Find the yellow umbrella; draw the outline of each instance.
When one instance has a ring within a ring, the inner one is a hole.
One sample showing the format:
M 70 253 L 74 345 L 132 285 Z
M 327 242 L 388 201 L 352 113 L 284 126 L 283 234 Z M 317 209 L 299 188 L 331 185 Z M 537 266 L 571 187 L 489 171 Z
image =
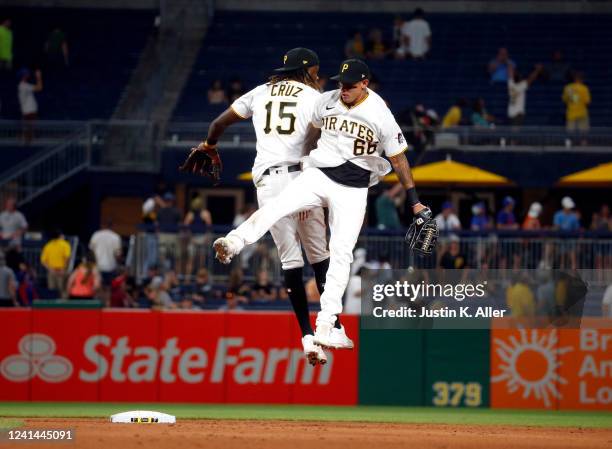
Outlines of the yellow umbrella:
M 490 186 L 506 186 L 514 184 L 507 178 L 496 174 L 464 163 L 453 161 L 449 157 L 445 160 L 416 167 L 412 169 L 413 178 L 418 186 L 426 185 L 441 186 L 447 186 L 450 184 L 468 186 L 472 185 L 477 186 L 485 185 Z M 398 182 L 398 177 L 394 172 L 384 177 L 384 182 Z
M 248 171 L 250 172 L 246 172 L 242 173 L 238 176 L 238 180 L 243 181 L 252 181 L 252 172 Z
M 596 186 L 594 185 L 603 186 L 612 186 L 612 162 L 606 163 L 562 177 L 557 184 L 560 186 Z

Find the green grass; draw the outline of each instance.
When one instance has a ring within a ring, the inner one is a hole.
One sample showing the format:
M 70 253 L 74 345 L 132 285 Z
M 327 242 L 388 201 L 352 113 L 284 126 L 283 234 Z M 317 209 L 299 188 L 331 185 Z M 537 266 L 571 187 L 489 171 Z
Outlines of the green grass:
M 87 417 L 108 418 L 111 414 L 131 410 L 153 410 L 173 414 L 179 419 L 225 419 L 286 420 L 341 421 L 407 423 L 462 424 L 483 425 L 513 425 L 596 428 L 612 428 L 612 413 L 608 412 L 537 411 L 529 410 L 453 409 L 444 409 L 428 407 L 393 407 L 371 406 L 342 407 L 324 406 L 250 405 L 175 404 L 145 403 L 66 403 L 0 402 L 0 416 L 13 418 L 28 417 Z
M 0 431 L 4 430 L 8 430 L 21 426 L 24 422 L 16 419 L 0 418 Z

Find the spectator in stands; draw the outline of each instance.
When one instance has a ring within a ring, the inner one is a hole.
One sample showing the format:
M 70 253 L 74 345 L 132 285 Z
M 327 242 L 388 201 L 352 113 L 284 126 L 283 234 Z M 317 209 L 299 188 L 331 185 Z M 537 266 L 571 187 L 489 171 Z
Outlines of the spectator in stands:
M 67 290 L 70 299 L 93 299 L 100 288 L 101 280 L 100 275 L 92 255 L 89 255 L 84 258 L 77 268 L 73 271 L 68 280 Z
M 5 18 L 0 25 L 0 70 L 11 70 L 13 61 L 13 36 L 11 28 L 11 19 Z
M 40 258 L 41 263 L 47 270 L 47 288 L 51 290 L 55 290 L 61 297 L 65 297 L 66 287 L 66 280 L 68 276 L 68 267 L 71 256 L 71 248 L 69 243 L 65 240 L 61 230 L 54 230 L 51 234 L 50 239 L 43 248 Z
M 101 276 L 101 295 L 104 302 L 107 306 L 110 304 L 111 284 L 116 275 L 119 260 L 121 256 L 122 248 L 121 237 L 112 228 L 112 222 L 108 221 L 101 230 L 96 231 L 92 236 L 89 243 L 89 248 L 94 254 L 97 266 Z
M 10 268 L 5 265 L 5 260 L 4 253 L 0 250 L 0 307 L 8 307 L 19 306 L 17 299 L 17 281 L 14 273 Z
M 175 206 L 175 196 L 170 192 L 166 192 L 163 197 L 162 203 L 157 213 L 157 221 L 159 232 L 159 242 L 162 252 L 162 260 L 165 266 L 164 268 L 169 269 L 174 266 L 172 262 L 177 262 L 179 258 L 179 244 L 178 236 L 179 226 L 181 222 L 181 213 Z
M 599 213 L 594 213 L 591 223 L 591 230 L 601 232 L 612 232 L 612 218 L 610 214 L 610 209 L 607 204 L 603 204 L 600 209 Z
M 321 92 L 325 92 L 327 83 L 328 83 L 329 79 L 327 76 L 323 75 L 319 75 L 319 77 L 317 81 L 319 88 L 319 89 Z
M 433 146 L 434 142 L 434 134 L 440 123 L 437 113 L 432 109 L 426 109 L 423 104 L 418 104 L 414 107 L 404 112 L 400 118 L 400 123 L 405 123 L 411 127 L 411 131 L 406 135 L 408 141 L 412 146 L 417 155 L 421 153 L 428 147 Z
M 528 212 L 522 225 L 522 230 L 537 230 L 541 229 L 541 224 L 539 219 L 542 209 L 542 205 L 538 202 L 533 202 L 530 206 Z
M 367 59 L 376 60 L 385 59 L 391 52 L 387 44 L 383 41 L 383 37 L 382 33 L 380 29 L 374 28 L 369 33 L 369 37 L 366 46 L 365 51 L 366 51 L 365 55 Z
M 5 201 L 5 205 L 4 209 L 0 214 L 0 238 L 3 240 L 7 240 L 11 243 L 21 245 L 23 234 L 28 230 L 28 224 L 24 215 L 16 209 L 16 197 L 9 196 Z
M 516 68 L 515 62 L 511 59 L 506 48 L 502 47 L 498 49 L 497 56 L 489 62 L 488 67 L 488 71 L 491 77 L 490 79 L 492 83 L 499 82 L 507 83 L 509 79 L 508 67 Z
M 447 232 L 461 229 L 461 224 L 459 219 L 455 213 L 452 202 L 447 201 L 442 204 L 441 211 L 435 218 L 439 231 L 443 232 Z
M 480 202 L 472 205 L 472 214 L 473 214 L 470 225 L 470 229 L 474 231 L 482 231 L 489 230 L 493 228 L 493 221 L 491 217 L 486 214 L 486 207 L 484 202 Z
M 544 317 L 553 318 L 556 313 L 556 306 L 555 283 L 553 276 L 552 270 L 544 268 L 540 268 L 536 273 L 538 286 L 536 290 L 536 296 L 537 304 L 536 308 L 538 317 Z
M 5 253 L 6 265 L 13 270 L 14 273 L 18 273 L 20 265 L 26 262 L 20 244 L 15 242 L 11 242 L 8 246 Z
M 566 85 L 563 90 L 562 99 L 566 106 L 566 128 L 568 132 L 587 132 L 589 129 L 589 119 L 588 106 L 591 101 L 591 96 L 589 88 L 584 84 L 583 80 L 584 76 L 581 72 L 577 72 L 574 76 L 572 83 Z
M 563 208 L 555 213 L 553 219 L 553 229 L 569 232 L 579 230 L 580 226 L 579 220 L 574 210 L 575 208 L 575 204 L 572 198 L 566 195 L 561 202 Z
M 181 286 L 177 275 L 175 270 L 169 270 L 165 272 L 163 278 L 165 291 L 169 294 L 172 300 L 176 303 L 180 302 L 182 294 Z
M 35 284 L 36 274 L 33 268 L 29 267 L 27 263 L 24 262 L 20 264 L 19 269 L 16 274 L 18 288 L 17 289 L 17 296 L 19 303 L 23 306 L 31 306 L 34 299 L 38 299 L 38 293 Z
M 570 64 L 565 61 L 563 54 L 560 50 L 555 50 L 552 55 L 550 62 L 545 65 L 540 75 L 543 80 L 554 82 L 566 82 L 571 81 L 572 70 Z
M 145 249 L 143 269 L 146 273 L 152 268 L 157 265 L 158 261 L 157 215 L 157 210 L 162 201 L 158 196 L 152 196 L 145 200 L 142 206 L 142 228 L 144 232 Z
M 512 65 L 508 63 L 508 73 L 509 77 L 508 82 L 508 94 L 509 98 L 507 112 L 510 123 L 514 126 L 522 126 L 524 121 L 526 100 L 526 92 L 541 72 L 543 67 L 541 64 L 537 64 L 527 79 L 524 79 L 520 73 L 514 69 Z
M 461 124 L 462 116 L 462 111 L 467 105 L 467 101 L 463 98 L 459 98 L 451 108 L 450 107 L 443 119 L 442 124 L 442 128 L 445 129 L 456 127 Z
M 61 28 L 55 27 L 48 36 L 44 48 L 48 66 L 48 68 L 64 68 L 69 66 L 69 49 L 67 40 L 65 34 Z
M 227 97 L 230 104 L 242 96 L 245 92 L 245 90 L 242 81 L 238 78 L 234 78 L 230 80 L 230 81 L 227 93 Z
M 221 79 L 217 79 L 212 82 L 207 94 L 208 96 L 208 100 L 209 104 L 223 104 L 227 103 L 227 98 L 226 93 L 223 87 Z
M 495 117 L 489 114 L 486 109 L 484 100 L 483 98 L 479 98 L 474 101 L 472 108 L 471 122 L 473 126 L 480 128 L 489 128 L 494 127 Z
M 396 57 L 400 59 L 410 57 L 414 59 L 424 59 L 431 48 L 432 40 L 432 33 L 429 24 L 424 18 L 424 12 L 422 8 L 417 8 L 414 13 L 412 20 L 404 24 L 401 29 L 401 44 L 396 53 Z
M 166 287 L 163 278 L 159 276 L 156 276 L 147 287 L 145 291 L 146 296 L 150 302 L 153 309 L 172 309 L 176 308 L 176 304 L 173 301 L 171 297 L 166 290 Z
M 511 196 L 507 196 L 503 199 L 502 208 L 497 215 L 497 229 L 504 230 L 515 230 L 519 228 L 516 218 L 514 213 L 515 201 Z
M 607 287 L 604 293 L 602 301 L 602 317 L 607 318 L 612 318 L 612 284 L 607 286 Z
M 31 73 L 29 69 L 22 69 L 19 73 L 19 77 L 20 81 L 17 87 L 17 91 L 23 123 L 23 139 L 25 144 L 29 144 L 33 138 L 33 133 L 34 123 L 38 116 L 38 105 L 34 93 L 41 92 L 43 89 L 42 75 L 40 70 L 35 71 L 36 84 L 30 83 Z
M 129 284 L 129 277 L 127 271 L 123 266 L 118 271 L 118 275 L 112 280 L 111 285 L 110 307 L 118 308 L 129 307 L 135 307 L 135 299 Z
M 535 298 L 531 289 L 529 286 L 529 280 L 525 272 L 518 272 L 513 275 L 512 284 L 506 289 L 506 304 L 511 310 L 511 316 L 514 318 L 520 318 L 529 319 L 534 317 L 536 313 L 536 303 Z
M 401 224 L 397 208 L 402 202 L 405 197 L 405 190 L 399 182 L 390 187 L 377 198 L 376 203 L 377 229 L 387 229 L 392 230 L 401 228 Z
M 394 17 L 394 20 L 392 30 L 392 34 L 393 40 L 392 42 L 394 51 L 397 51 L 400 47 L 402 43 L 402 28 L 405 22 L 402 16 L 398 15 Z
M 275 287 L 270 282 L 267 270 L 259 270 L 256 275 L 256 282 L 252 285 L 251 290 L 251 300 L 254 301 L 264 302 L 269 301 L 275 301 L 277 298 L 277 291 Z
M 443 253 L 440 259 L 439 266 L 444 269 L 463 269 L 467 268 L 467 258 L 461 250 L 460 245 L 460 240 L 458 236 L 452 233 L 449 238 L 449 246 L 447 250 Z
M 229 299 L 230 297 L 236 300 L 241 303 L 248 303 L 250 294 L 250 289 L 244 280 L 244 275 L 242 269 L 238 268 L 233 268 L 229 274 L 228 287 L 226 294 L 226 298 Z
M 356 30 L 356 31 L 351 32 L 349 38 L 346 42 L 344 48 L 344 54 L 346 59 L 356 58 L 360 58 L 360 59 L 365 57 L 365 46 L 363 38 L 361 32 Z
M 240 311 L 245 309 L 241 304 L 241 298 L 233 293 L 228 292 L 226 295 L 226 304 L 220 306 L 218 310 L 223 311 Z
M 183 224 L 188 228 L 190 236 L 188 246 L 188 259 L 185 273 L 190 276 L 193 272 L 195 261 L 198 267 L 204 267 L 206 262 L 205 259 L 208 247 L 211 242 L 212 217 L 209 211 L 203 207 L 203 199 L 198 193 L 192 200 L 190 204 L 190 209 L 184 219 Z
M 185 290 L 189 292 L 187 296 L 191 299 L 193 303 L 201 307 L 208 301 L 210 301 L 216 295 L 210 280 L 208 270 L 205 268 L 200 268 L 197 273 L 194 283 Z

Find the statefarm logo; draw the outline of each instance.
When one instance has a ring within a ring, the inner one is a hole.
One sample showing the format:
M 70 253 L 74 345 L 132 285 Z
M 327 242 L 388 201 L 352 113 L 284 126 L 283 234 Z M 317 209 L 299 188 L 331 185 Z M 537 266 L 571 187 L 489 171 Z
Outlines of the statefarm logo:
M 81 368 L 78 372 L 78 377 L 81 381 L 91 383 L 107 379 L 121 383 L 126 382 L 135 383 L 160 381 L 164 383 L 182 382 L 192 384 L 203 382 L 220 383 L 230 380 L 238 384 L 271 384 L 279 381 L 286 384 L 312 384 L 329 385 L 333 363 L 333 354 L 328 353 L 328 363 L 316 369 L 308 364 L 302 350 L 297 348 L 270 348 L 266 350 L 255 347 L 245 347 L 245 339 L 241 337 L 219 337 L 211 358 L 205 349 L 197 346 L 185 348 L 179 347 L 179 337 L 168 338 L 162 347 L 132 345 L 127 335 L 115 339 L 106 335 L 92 335 L 84 341 L 83 355 L 89 366 Z M 52 338 L 43 334 L 26 334 L 18 343 L 19 354 L 6 357 L 0 364 L 0 373 L 8 380 L 15 382 L 25 382 L 37 376 L 45 382 L 62 382 L 69 379 L 73 371 L 73 364 L 66 357 L 55 355 L 56 345 Z
M 535 399 L 543 402 L 546 407 L 552 406 L 551 398 L 562 399 L 558 384 L 566 385 L 568 380 L 557 374 L 560 364 L 560 356 L 573 350 L 570 346 L 557 348 L 558 338 L 556 330 L 541 334 L 536 330 L 519 329 L 520 339 L 517 339 L 515 335 L 510 335 L 507 340 L 499 338 L 494 338 L 495 350 L 502 362 L 498 366 L 501 373 L 491 377 L 491 383 L 506 382 L 506 390 L 510 395 L 521 391 L 523 399 L 528 400 L 533 395 Z
M 10 355 L 3 360 L 0 364 L 0 372 L 7 379 L 16 382 L 22 382 L 38 377 L 44 381 L 52 383 L 57 383 L 66 381 L 71 375 L 73 371 L 73 365 L 67 358 L 55 354 L 56 350 L 56 345 L 54 340 L 45 334 L 33 333 L 22 337 L 18 343 L 19 354 Z

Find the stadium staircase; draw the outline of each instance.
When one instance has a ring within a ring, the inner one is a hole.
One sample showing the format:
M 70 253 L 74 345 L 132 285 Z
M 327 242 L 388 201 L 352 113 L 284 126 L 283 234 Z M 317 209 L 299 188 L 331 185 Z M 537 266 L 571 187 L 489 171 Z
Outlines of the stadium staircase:
M 129 83 L 126 87 L 113 117 L 113 119 L 146 121 L 148 125 L 136 126 L 116 126 L 110 131 L 101 163 L 107 167 L 144 171 L 155 171 L 159 169 L 159 155 L 157 151 L 151 153 L 159 135 L 163 135 L 168 121 L 191 71 L 205 34 L 211 13 L 205 2 L 197 0 L 177 0 L 166 4 L 162 11 L 161 22 L 158 32 L 151 36 Z

